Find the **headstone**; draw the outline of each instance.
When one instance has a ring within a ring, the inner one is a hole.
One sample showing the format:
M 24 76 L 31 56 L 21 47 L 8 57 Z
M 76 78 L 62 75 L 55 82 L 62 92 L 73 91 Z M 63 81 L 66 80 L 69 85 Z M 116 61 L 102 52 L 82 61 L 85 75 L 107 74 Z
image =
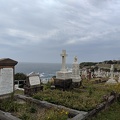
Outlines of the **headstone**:
M 13 60 L 9 58 L 3 58 L 5 59 L 0 59 L 0 96 L 9 94 L 13 92 L 14 90 L 14 71 L 15 73 L 14 67 L 18 62 Z
M 114 69 L 114 65 L 111 65 L 110 72 L 111 74 L 110 79 L 105 83 L 107 84 L 111 83 L 109 84 L 114 84 L 118 82 L 114 79 L 114 73 L 113 75 Z
M 24 94 L 28 95 L 32 95 L 42 90 L 43 90 L 43 86 L 41 86 L 41 81 L 39 73 L 31 72 L 31 73 L 27 75 L 26 83 L 24 87 Z
M 39 73 L 38 73 L 33 72 L 29 74 L 28 77 L 28 81 L 30 86 L 40 85 L 41 82 L 40 79 Z
M 71 75 L 72 77 L 72 72 L 67 70 L 66 67 L 66 59 L 67 53 L 66 55 L 66 50 L 62 50 L 62 53 L 60 54 L 62 58 L 62 66 L 61 70 L 56 72 L 56 78 L 54 79 L 54 83 L 55 87 L 57 87 L 65 89 L 69 88 L 71 86 L 72 82 Z
M 72 83 L 74 87 L 76 87 L 80 86 L 81 77 L 80 76 L 80 72 L 79 65 L 77 59 L 77 57 L 75 55 L 74 61 L 72 67 Z
M 67 70 L 66 67 L 66 59 L 67 53 L 66 55 L 66 50 L 62 50 L 62 55 L 61 53 L 62 61 L 62 67 L 60 71 L 56 72 L 56 77 L 57 79 L 61 79 L 66 80 L 67 79 L 71 79 L 72 72 Z

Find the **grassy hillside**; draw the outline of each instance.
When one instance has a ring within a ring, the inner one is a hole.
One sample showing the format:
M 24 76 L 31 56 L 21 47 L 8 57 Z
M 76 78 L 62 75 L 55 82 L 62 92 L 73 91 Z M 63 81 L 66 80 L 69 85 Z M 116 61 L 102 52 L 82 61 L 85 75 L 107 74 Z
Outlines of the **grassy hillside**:
M 109 61 L 97 62 L 84 62 L 80 63 L 80 68 L 86 67 L 87 68 L 93 68 L 91 67 L 96 68 L 94 67 L 99 68 L 103 68 L 101 69 L 109 70 L 111 66 L 111 64 L 114 64 L 114 68 L 116 72 L 118 70 L 119 72 L 120 68 L 120 61 L 112 60 L 114 61 L 110 60 Z

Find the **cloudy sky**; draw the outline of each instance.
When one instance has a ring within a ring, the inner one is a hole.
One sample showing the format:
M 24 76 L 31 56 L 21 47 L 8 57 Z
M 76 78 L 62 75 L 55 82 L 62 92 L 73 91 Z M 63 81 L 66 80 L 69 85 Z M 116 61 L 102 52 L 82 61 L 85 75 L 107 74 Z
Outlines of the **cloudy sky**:
M 63 48 L 66 50 L 68 55 L 67 62 L 72 63 L 74 56 L 77 56 L 79 62 L 88 61 L 102 61 L 112 59 L 120 59 L 120 4 L 120 0 L 0 0 L 0 58 L 10 58 L 18 61 L 19 62 L 43 62 L 54 63 L 61 62 L 60 54 Z

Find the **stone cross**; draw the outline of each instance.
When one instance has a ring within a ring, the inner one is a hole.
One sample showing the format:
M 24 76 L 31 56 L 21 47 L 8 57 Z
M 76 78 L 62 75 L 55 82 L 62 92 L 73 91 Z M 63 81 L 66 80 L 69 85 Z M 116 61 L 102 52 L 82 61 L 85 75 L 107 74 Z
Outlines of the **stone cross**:
M 61 53 L 62 59 L 62 67 L 61 71 L 66 71 L 66 59 L 67 53 L 66 55 L 66 50 L 62 50 L 62 55 Z

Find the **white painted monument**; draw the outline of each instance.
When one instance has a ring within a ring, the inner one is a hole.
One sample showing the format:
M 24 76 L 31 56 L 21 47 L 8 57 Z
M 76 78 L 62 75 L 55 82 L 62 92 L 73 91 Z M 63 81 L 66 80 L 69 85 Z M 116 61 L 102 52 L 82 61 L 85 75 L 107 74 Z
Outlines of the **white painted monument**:
M 13 69 L 11 68 L 2 68 L 4 69 L 0 69 L 0 95 L 5 94 L 7 94 L 13 92 L 13 83 L 14 85 L 13 80 Z
M 76 83 L 77 81 L 77 83 L 81 81 L 80 72 L 79 66 L 76 55 L 74 58 L 74 61 L 72 67 L 72 82 Z
M 66 56 L 67 58 L 66 50 L 62 50 L 62 55 L 61 53 L 62 61 L 62 66 L 61 70 L 56 72 L 56 77 L 57 79 L 61 79 L 65 80 L 66 79 L 70 79 L 72 74 L 72 72 L 67 70 L 66 67 Z
M 113 75 L 114 69 L 114 65 L 111 65 L 110 72 L 111 74 L 110 79 L 105 83 L 108 84 L 114 84 L 118 82 L 114 79 L 114 73 Z
M 8 58 L 3 58 L 5 59 L 0 59 L 0 96 L 9 94 L 13 92 L 14 90 L 14 67 L 18 62 Z

